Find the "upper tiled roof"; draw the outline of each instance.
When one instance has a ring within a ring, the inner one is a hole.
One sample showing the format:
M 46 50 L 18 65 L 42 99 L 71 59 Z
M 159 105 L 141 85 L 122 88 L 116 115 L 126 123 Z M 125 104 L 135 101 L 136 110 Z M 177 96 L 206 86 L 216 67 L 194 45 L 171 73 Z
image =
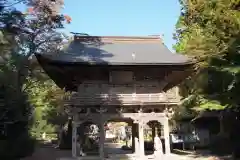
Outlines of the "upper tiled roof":
M 160 38 L 155 36 L 139 37 L 110 36 L 94 37 L 96 36 L 75 36 L 73 41 L 70 42 L 64 50 L 63 53 L 52 55 L 46 55 L 46 57 L 56 61 L 63 62 L 89 63 L 96 64 L 122 65 L 141 65 L 148 64 L 146 65 L 157 64 L 169 65 L 180 64 L 186 64 L 191 63 L 191 60 L 186 57 L 182 55 L 172 53 L 163 43 Z

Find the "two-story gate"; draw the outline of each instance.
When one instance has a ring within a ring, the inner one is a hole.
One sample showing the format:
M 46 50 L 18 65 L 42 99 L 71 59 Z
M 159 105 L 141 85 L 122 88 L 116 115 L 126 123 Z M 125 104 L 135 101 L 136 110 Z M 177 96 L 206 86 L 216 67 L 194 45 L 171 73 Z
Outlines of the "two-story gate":
M 181 55 L 171 53 L 165 46 L 158 37 L 99 37 L 75 36 L 63 52 L 58 54 L 50 54 L 38 55 L 37 57 L 41 65 L 58 86 L 74 93 L 66 101 L 66 105 L 70 106 L 73 119 L 72 146 L 72 156 L 77 158 L 77 127 L 87 121 L 91 121 L 98 125 L 100 131 L 99 150 L 100 158 L 104 160 L 105 154 L 104 146 L 105 136 L 104 125 L 108 120 L 121 119 L 131 121 L 132 131 L 133 147 L 137 156 L 144 157 L 144 125 L 151 121 L 159 121 L 163 126 L 164 130 L 165 150 L 165 154 L 170 154 L 170 148 L 169 135 L 168 114 L 172 107 L 176 107 L 180 101 L 178 90 L 176 86 L 186 78 L 192 71 L 193 63 L 187 58 Z M 158 136 L 154 130 L 154 136 Z

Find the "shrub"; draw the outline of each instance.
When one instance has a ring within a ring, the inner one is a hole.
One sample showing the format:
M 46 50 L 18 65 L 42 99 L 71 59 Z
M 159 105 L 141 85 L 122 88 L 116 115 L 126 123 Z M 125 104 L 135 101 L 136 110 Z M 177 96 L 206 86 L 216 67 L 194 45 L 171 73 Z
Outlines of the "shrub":
M 34 152 L 35 146 L 35 142 L 37 141 L 31 137 L 30 137 L 28 133 L 23 133 L 19 136 L 15 137 L 9 137 L 8 139 L 2 140 L 0 142 L 0 159 L 13 160 L 28 156 L 29 156 Z
M 215 154 L 228 154 L 232 152 L 232 149 L 229 137 L 227 136 L 222 135 L 218 135 L 213 139 L 211 140 L 210 145 L 210 147 L 209 145 L 211 151 Z

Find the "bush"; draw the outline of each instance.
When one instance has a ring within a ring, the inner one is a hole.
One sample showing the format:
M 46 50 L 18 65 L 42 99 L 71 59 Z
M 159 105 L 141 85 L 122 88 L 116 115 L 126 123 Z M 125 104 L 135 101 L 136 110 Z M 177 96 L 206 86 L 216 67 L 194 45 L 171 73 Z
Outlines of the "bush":
M 35 139 L 31 138 L 31 136 L 27 133 L 22 133 L 21 135 L 17 137 L 13 137 L 3 140 L 0 141 L 0 159 L 13 160 L 14 160 L 28 156 L 29 156 L 34 152 L 35 146 Z
M 230 138 L 227 136 L 222 135 L 218 135 L 213 139 L 211 140 L 210 145 L 210 147 L 209 145 L 211 151 L 213 152 L 211 153 L 218 154 L 228 154 L 232 152 L 232 148 Z
M 63 135 L 61 135 L 62 137 L 62 139 L 60 141 L 59 148 L 62 149 L 71 149 L 72 147 L 72 122 L 73 121 L 69 120 L 67 125 L 67 129 L 65 130 L 61 133 L 59 133 Z

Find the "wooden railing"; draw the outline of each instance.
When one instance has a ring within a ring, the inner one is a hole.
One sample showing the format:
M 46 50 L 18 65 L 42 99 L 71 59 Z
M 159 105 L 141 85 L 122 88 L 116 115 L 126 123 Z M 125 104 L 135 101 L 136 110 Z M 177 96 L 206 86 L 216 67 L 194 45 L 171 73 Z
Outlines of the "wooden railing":
M 131 105 L 152 104 L 156 103 L 158 104 L 177 103 L 180 101 L 180 97 L 178 94 L 177 88 L 174 88 L 166 92 L 160 92 L 160 86 L 156 86 L 159 84 L 145 85 L 137 85 L 135 84 L 134 86 L 130 85 L 112 85 L 104 84 L 100 85 L 94 84 L 96 85 L 90 84 L 85 84 L 79 87 L 79 92 L 66 99 L 66 103 L 68 104 L 75 105 L 98 105 L 102 104 L 109 105 Z

